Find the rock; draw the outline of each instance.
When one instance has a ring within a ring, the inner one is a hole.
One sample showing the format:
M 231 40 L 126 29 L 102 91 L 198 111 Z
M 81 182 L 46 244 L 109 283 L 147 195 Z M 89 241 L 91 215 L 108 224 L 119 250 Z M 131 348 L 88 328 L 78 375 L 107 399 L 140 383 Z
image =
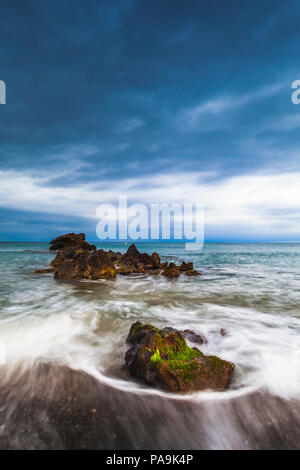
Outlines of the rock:
M 165 267 L 162 273 L 162 275 L 163 275 L 169 278 L 178 278 L 181 273 L 183 273 L 188 276 L 194 276 L 202 274 L 198 271 L 193 269 L 193 263 L 191 262 L 187 263 L 183 262 L 180 266 L 176 266 L 175 263 L 171 262 L 166 266 Z
M 222 328 L 219 330 L 219 332 L 221 335 L 222 336 L 226 336 L 228 334 L 226 329 Z
M 181 335 L 185 338 L 194 343 L 203 344 L 203 343 L 207 343 L 207 341 L 205 338 L 191 330 L 187 329 L 183 330 L 178 330 Z M 171 327 L 165 327 L 165 328 L 161 330 L 165 333 L 171 333 L 176 331 L 178 331 Z
M 134 244 L 131 244 L 127 250 L 126 255 L 125 253 L 124 257 L 133 257 L 135 258 L 139 256 L 140 252 L 139 252 Z
M 193 270 L 193 262 L 186 263 L 183 261 L 181 265 L 179 267 L 180 271 L 184 272 L 186 271 Z
M 52 273 L 54 272 L 54 268 L 52 267 L 50 268 L 38 269 L 34 271 L 34 273 L 43 274 L 48 273 Z
M 168 263 L 166 262 L 162 262 L 164 263 L 160 263 L 159 268 L 164 269 L 168 266 Z
M 184 272 L 186 274 L 184 275 L 190 276 L 194 276 L 201 275 L 202 273 L 196 270 L 192 269 L 191 269 L 189 270 L 188 270 Z
M 137 266 L 137 268 L 136 272 L 141 274 L 145 274 L 147 269 L 147 266 L 144 266 L 141 262 L 140 265 Z
M 148 254 L 139 252 L 134 244 L 131 244 L 126 253 L 123 255 L 119 261 L 120 267 L 117 272 L 121 274 L 144 273 L 156 269 L 160 266 L 160 260 L 159 256 L 155 251 L 151 256 Z
M 179 332 L 186 338 L 191 342 L 200 344 L 207 343 L 206 339 L 200 335 L 190 330 L 187 329 Z
M 57 279 L 71 280 L 72 279 L 88 279 L 92 280 L 101 279 L 114 279 L 116 276 L 116 270 L 114 265 L 107 253 L 103 250 L 98 250 L 90 252 L 82 252 L 70 249 L 63 250 L 60 250 L 54 264 L 54 277 Z
M 172 328 L 166 328 L 161 330 L 149 324 L 145 325 L 138 321 L 132 325 L 127 339 L 133 346 L 126 352 L 125 361 L 132 375 L 133 376 L 141 379 L 150 385 L 157 386 L 172 392 L 186 393 L 200 390 L 211 389 L 220 390 L 226 388 L 235 367 L 233 363 L 221 359 L 216 356 L 205 356 L 201 351 L 196 348 L 190 348 L 186 342 L 181 332 Z
M 162 275 L 167 277 L 170 278 L 178 278 L 180 274 L 180 270 L 178 266 L 175 265 L 175 263 L 170 263 L 164 270 L 162 273 Z
M 95 245 L 91 245 L 87 242 L 85 240 L 85 234 L 83 233 L 78 234 L 72 233 L 67 233 L 69 234 L 62 235 L 56 238 L 50 242 L 50 245 L 49 250 L 55 251 L 56 250 L 68 248 L 77 246 L 78 248 L 76 249 L 80 249 L 88 251 L 96 250 L 96 246 Z
M 120 261 L 122 257 L 122 254 L 119 252 L 115 252 L 111 250 L 110 251 L 109 249 L 108 254 L 113 262 Z
M 85 251 L 85 250 L 80 249 L 77 245 L 73 247 L 70 247 L 58 250 L 56 257 L 54 258 L 50 264 L 54 268 L 67 261 L 67 260 L 70 261 L 76 258 L 77 256 Z
M 118 268 L 117 269 L 117 274 L 126 275 L 134 273 L 135 271 L 134 267 L 131 265 L 123 265 Z
M 154 269 L 156 269 L 160 267 L 160 258 L 157 252 L 153 252 L 151 256 L 152 261 L 152 265 Z

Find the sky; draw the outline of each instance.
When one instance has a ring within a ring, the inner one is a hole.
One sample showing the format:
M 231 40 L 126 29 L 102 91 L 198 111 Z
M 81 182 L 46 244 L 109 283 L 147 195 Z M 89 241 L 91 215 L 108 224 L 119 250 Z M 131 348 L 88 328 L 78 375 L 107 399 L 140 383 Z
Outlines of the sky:
M 2 0 L 0 7 L 0 79 L 6 82 L 6 104 L 0 104 L 0 241 L 29 240 L 47 240 L 69 231 L 86 232 L 88 240 L 96 240 L 97 206 L 102 203 L 117 204 L 118 195 L 126 195 L 131 203 L 202 203 L 205 208 L 205 240 L 210 241 L 300 241 L 300 106 L 291 103 L 292 83 L 300 78 L 300 1 L 264 0 L 188 0 L 118 0 L 114 1 L 90 0 L 54 0 L 47 2 L 36 0 Z

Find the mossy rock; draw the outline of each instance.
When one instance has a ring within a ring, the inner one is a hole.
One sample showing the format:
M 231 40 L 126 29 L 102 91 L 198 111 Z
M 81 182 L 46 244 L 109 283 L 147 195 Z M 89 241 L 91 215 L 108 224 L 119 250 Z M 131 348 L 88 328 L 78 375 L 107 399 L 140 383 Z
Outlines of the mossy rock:
M 214 356 L 205 356 L 199 349 L 189 347 L 180 331 L 168 327 L 163 329 L 159 329 L 150 324 L 143 324 L 138 321 L 131 326 L 127 341 L 134 345 L 127 352 L 125 358 L 126 363 L 132 375 L 143 380 L 150 385 L 158 386 L 172 392 L 178 392 L 185 393 L 199 390 L 210 389 L 223 389 L 227 387 L 231 376 L 234 370 L 234 364 Z

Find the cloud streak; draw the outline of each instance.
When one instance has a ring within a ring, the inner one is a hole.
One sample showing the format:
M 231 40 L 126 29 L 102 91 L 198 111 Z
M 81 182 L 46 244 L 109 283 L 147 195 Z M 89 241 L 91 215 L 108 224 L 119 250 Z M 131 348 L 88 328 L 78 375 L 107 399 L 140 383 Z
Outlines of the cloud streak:
M 180 173 L 156 175 L 146 177 L 120 179 L 113 183 L 109 180 L 104 180 L 91 184 L 78 184 L 65 187 L 61 185 L 50 186 L 52 177 L 39 177 L 23 174 L 16 171 L 0 171 L 0 205 L 1 209 L 17 210 L 72 217 L 81 217 L 96 221 L 96 211 L 98 204 L 106 202 L 117 204 L 118 195 L 127 195 L 130 203 L 202 203 L 205 209 L 206 232 L 211 239 L 221 236 L 235 238 L 239 237 L 285 239 L 291 237 L 297 238 L 300 234 L 300 203 L 299 198 L 300 172 L 295 173 L 275 174 L 271 172 L 256 173 L 231 177 L 220 180 L 215 179 L 216 175 L 204 173 Z
M 228 117 L 231 121 L 235 112 L 250 104 L 253 105 L 255 102 L 269 98 L 279 93 L 284 88 L 285 84 L 283 83 L 274 83 L 274 84 L 260 88 L 259 90 L 248 93 L 232 95 L 223 95 L 207 100 L 199 105 L 183 110 L 177 115 L 177 119 L 179 126 L 182 130 L 209 130 L 226 127 L 228 124 Z

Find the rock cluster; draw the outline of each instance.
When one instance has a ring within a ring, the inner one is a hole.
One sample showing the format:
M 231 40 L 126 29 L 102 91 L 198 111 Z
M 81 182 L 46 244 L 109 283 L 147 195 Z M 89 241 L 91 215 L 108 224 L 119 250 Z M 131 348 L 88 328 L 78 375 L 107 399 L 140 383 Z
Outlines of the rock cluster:
M 188 276 L 192 276 L 201 275 L 201 273 L 193 268 L 193 263 L 191 262 L 187 263 L 183 262 L 180 266 L 174 265 L 176 264 L 172 262 L 165 266 L 165 267 L 162 273 L 162 275 L 163 275 L 169 278 L 175 278 L 179 277 L 180 274 L 183 273 Z
M 118 254 L 116 261 L 117 273 L 123 275 L 135 273 L 144 273 L 161 274 L 169 278 L 177 278 L 182 273 L 189 275 L 200 275 L 201 273 L 193 269 L 193 263 L 183 263 L 179 266 L 176 266 L 175 263 L 161 263 L 158 253 L 154 252 L 150 255 L 146 253 L 140 253 L 134 244 L 132 244 L 124 255 Z
M 125 361 L 133 377 L 141 379 L 149 385 L 156 386 L 172 392 L 185 393 L 208 389 L 220 390 L 226 388 L 235 367 L 233 363 L 221 359 L 215 356 L 205 356 L 199 349 L 189 347 L 184 338 L 204 343 L 204 339 L 189 330 L 181 331 L 171 328 L 158 329 L 152 325 L 142 323 L 137 320 L 131 327 L 127 340 L 133 346 L 126 352 Z
M 175 265 L 175 263 L 161 263 L 158 253 L 154 252 L 150 255 L 146 253 L 139 252 L 134 244 L 130 245 L 125 254 L 112 251 L 97 250 L 95 245 L 90 245 L 85 239 L 85 233 L 77 234 L 69 233 L 58 237 L 50 242 L 50 250 L 58 252 L 51 264 L 51 268 L 35 271 L 41 273 L 54 272 L 54 277 L 58 279 L 88 279 L 92 280 L 99 279 L 114 279 L 116 274 L 123 275 L 147 273 L 150 274 L 160 274 L 168 278 L 176 278 L 182 273 L 188 276 L 200 275 L 201 273 L 195 270 L 192 262 Z

